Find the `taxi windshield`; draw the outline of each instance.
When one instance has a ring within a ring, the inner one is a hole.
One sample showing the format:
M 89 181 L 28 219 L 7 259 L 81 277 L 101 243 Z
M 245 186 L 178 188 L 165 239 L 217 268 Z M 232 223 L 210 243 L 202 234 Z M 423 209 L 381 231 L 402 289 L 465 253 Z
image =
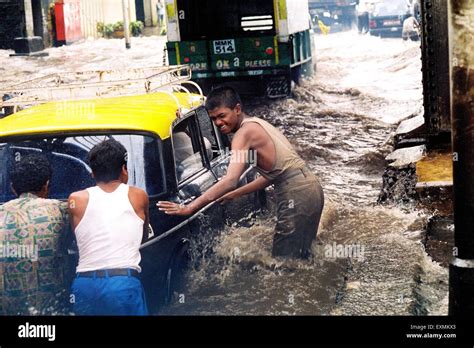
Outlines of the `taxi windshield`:
M 158 139 L 153 137 L 133 134 L 122 134 L 118 135 L 86 135 L 55 137 L 37 139 L 13 141 L 0 144 L 0 204 L 16 198 L 10 188 L 10 173 L 15 161 L 24 156 L 35 152 L 44 154 L 48 159 L 52 168 L 52 176 L 50 183 L 49 198 L 58 199 L 66 199 L 72 192 L 95 186 L 95 182 L 91 175 L 91 171 L 88 161 L 88 154 L 92 147 L 104 140 L 113 138 L 123 144 L 127 150 L 127 166 L 129 177 L 128 184 L 142 188 L 150 194 L 158 194 L 164 191 L 164 175 L 162 171 L 158 143 Z

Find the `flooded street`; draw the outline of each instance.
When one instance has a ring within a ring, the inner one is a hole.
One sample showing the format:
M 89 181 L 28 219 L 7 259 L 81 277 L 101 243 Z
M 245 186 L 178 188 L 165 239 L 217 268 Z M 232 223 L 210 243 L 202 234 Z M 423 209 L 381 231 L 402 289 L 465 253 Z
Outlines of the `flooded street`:
M 385 156 L 393 150 L 393 133 L 400 120 L 422 113 L 421 65 L 419 43 L 363 36 L 352 32 L 316 37 L 317 73 L 296 89 L 294 98 L 273 102 L 263 106 L 257 102 L 249 104 L 248 113 L 265 119 L 282 129 L 321 181 L 325 192 L 326 203 L 317 240 L 313 246 L 314 257 L 310 262 L 277 260 L 270 257 L 274 220 L 268 219 L 259 220 L 256 226 L 249 228 L 229 228 L 214 245 L 214 257 L 202 261 L 198 268 L 188 275 L 189 290 L 171 306 L 163 310 L 163 314 L 283 315 L 326 315 L 339 314 L 358 315 L 447 314 L 447 272 L 427 256 L 419 240 L 428 213 L 414 209 L 414 204 L 383 206 L 376 204 L 382 183 L 381 179 L 385 166 Z M 352 255 L 341 255 L 330 251 L 339 248 L 352 247 Z
M 253 100 L 248 102 L 246 113 L 265 119 L 282 130 L 320 179 L 327 200 L 317 238 L 313 245 L 313 257 L 307 261 L 283 260 L 270 257 L 275 219 L 271 211 L 257 218 L 251 227 L 229 226 L 217 239 L 207 242 L 213 253 L 205 257 L 193 260 L 193 266 L 186 276 L 186 287 L 171 304 L 161 309 L 159 315 L 378 315 L 447 314 L 448 272 L 425 253 L 421 240 L 429 213 L 418 208 L 414 202 L 379 205 L 377 201 L 381 188 L 386 156 L 393 150 L 393 134 L 400 121 L 423 112 L 420 51 L 419 42 L 405 42 L 400 39 L 382 39 L 352 32 L 315 37 L 316 74 L 295 88 L 294 97 L 282 100 Z M 59 48 L 48 49 L 49 57 L 33 58 L 7 57 L 13 51 L 0 51 L 0 88 L 10 84 L 50 73 L 71 70 L 115 69 L 163 64 L 164 37 L 145 37 L 132 40 L 132 50 L 126 51 L 123 40 L 96 40 Z

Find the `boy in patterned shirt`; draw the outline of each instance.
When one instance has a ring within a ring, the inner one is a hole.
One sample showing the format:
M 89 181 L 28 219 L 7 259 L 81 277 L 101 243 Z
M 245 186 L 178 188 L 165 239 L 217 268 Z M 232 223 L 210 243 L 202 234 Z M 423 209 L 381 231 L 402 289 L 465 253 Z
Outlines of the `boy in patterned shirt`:
M 51 168 L 47 158 L 39 154 L 33 154 L 22 157 L 16 164 L 10 176 L 12 183 L 12 190 L 19 197 L 0 206 L 0 315 L 42 315 L 61 314 L 65 308 L 66 290 L 64 282 L 65 250 L 64 242 L 68 225 L 67 203 L 56 200 L 47 199 L 49 182 L 51 175 Z

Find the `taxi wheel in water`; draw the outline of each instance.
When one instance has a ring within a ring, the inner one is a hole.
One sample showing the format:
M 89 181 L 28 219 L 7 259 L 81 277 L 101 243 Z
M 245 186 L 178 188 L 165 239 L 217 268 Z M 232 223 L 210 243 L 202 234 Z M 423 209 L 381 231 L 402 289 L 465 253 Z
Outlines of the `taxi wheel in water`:
M 189 239 L 182 239 L 177 247 L 176 247 L 170 260 L 166 275 L 165 281 L 164 304 L 170 304 L 174 296 L 179 296 L 181 291 L 184 289 L 184 276 L 187 269 L 189 265 L 190 258 L 189 253 Z

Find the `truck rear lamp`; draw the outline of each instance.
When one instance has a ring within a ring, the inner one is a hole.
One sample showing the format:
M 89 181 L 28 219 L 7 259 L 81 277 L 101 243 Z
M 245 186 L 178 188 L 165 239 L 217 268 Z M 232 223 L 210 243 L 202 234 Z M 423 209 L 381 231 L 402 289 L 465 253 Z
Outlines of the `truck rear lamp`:
M 369 27 L 373 29 L 373 28 L 377 28 L 377 24 L 375 20 L 370 20 L 369 23 Z
M 190 48 L 190 52 L 195 53 L 196 51 L 196 46 L 195 45 L 191 45 Z
M 255 45 L 256 47 L 260 47 L 261 45 L 261 44 L 260 40 L 255 40 Z
M 189 63 L 190 62 L 190 58 L 186 57 L 185 56 L 184 61 L 185 63 Z
M 272 55 L 274 50 L 273 49 L 272 47 L 267 47 L 265 51 L 267 55 Z

